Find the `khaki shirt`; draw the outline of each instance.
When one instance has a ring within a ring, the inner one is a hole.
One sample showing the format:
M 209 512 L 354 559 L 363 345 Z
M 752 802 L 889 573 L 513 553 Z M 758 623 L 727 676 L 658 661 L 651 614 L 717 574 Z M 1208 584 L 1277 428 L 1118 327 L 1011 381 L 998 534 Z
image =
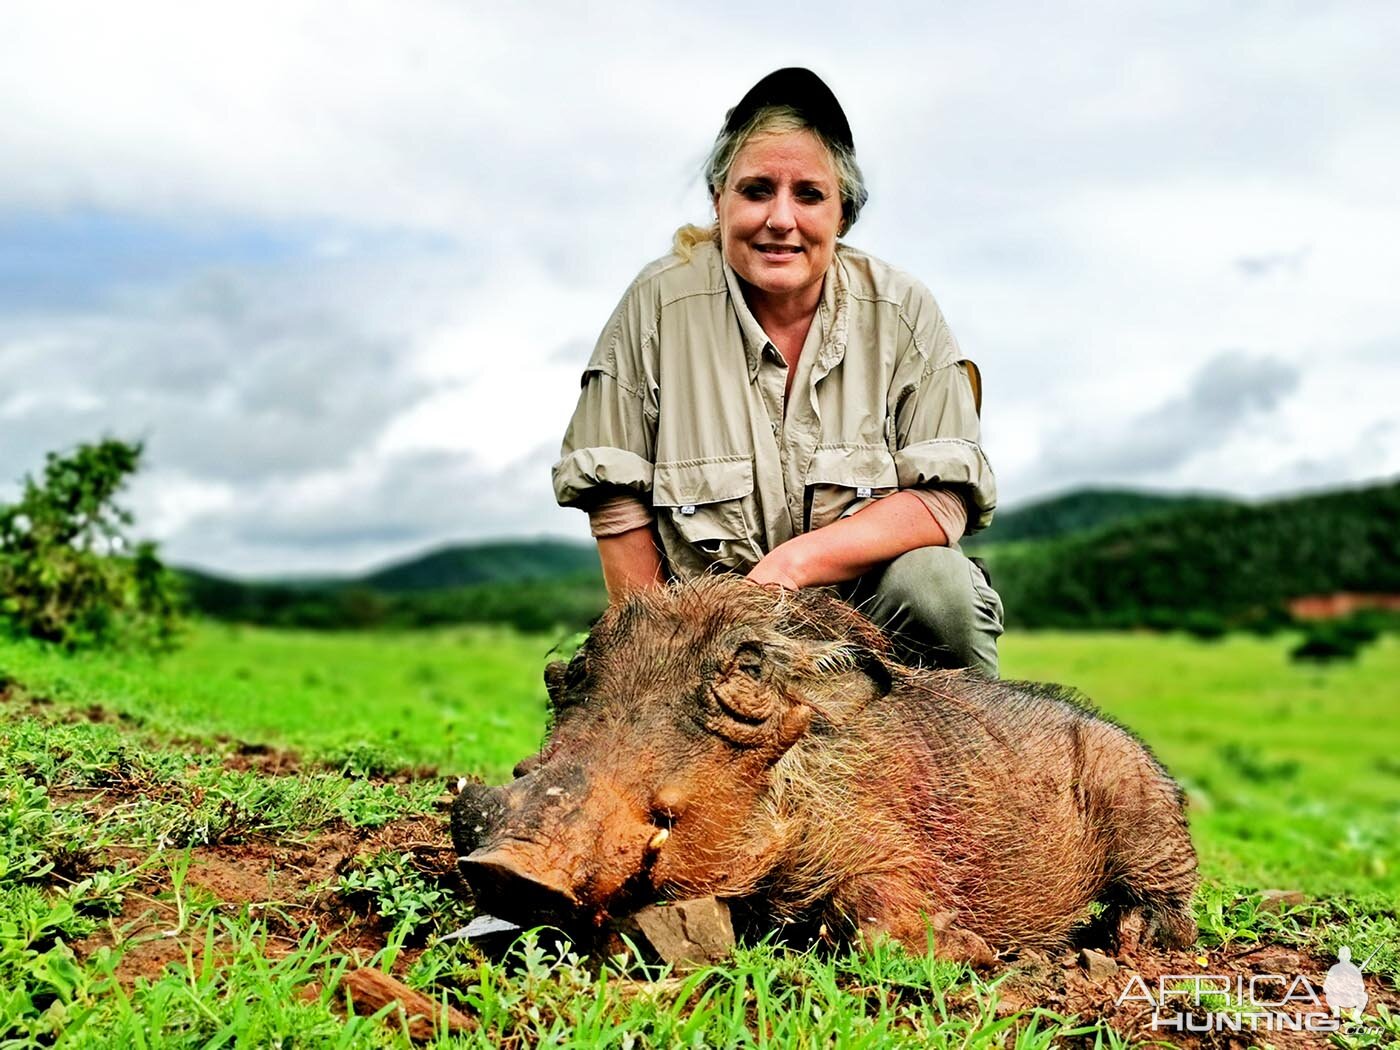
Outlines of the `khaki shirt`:
M 583 373 L 581 395 L 552 474 L 559 504 L 584 507 L 624 489 L 653 506 L 660 538 L 673 574 L 689 578 L 715 566 L 746 571 L 787 539 L 830 523 L 902 488 L 957 486 L 968 502 L 968 532 L 988 525 L 996 503 L 994 475 L 980 448 L 975 366 L 964 358 L 932 296 L 917 280 L 855 249 L 838 245 L 785 407 L 786 363 L 747 308 L 737 276 L 711 242 L 697 246 L 689 262 L 671 254 L 647 266 L 628 289 L 605 328 Z

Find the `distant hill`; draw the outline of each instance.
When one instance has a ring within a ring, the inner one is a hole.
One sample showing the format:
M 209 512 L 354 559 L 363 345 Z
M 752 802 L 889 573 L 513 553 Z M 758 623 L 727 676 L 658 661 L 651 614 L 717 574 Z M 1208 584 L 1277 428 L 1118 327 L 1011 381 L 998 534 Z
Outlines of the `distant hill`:
M 1028 626 L 1102 627 L 1169 626 L 1195 618 L 1215 617 L 1228 626 L 1258 623 L 1281 616 L 1289 600 L 1303 595 L 1400 593 L 1400 482 L 1393 482 L 1259 503 L 1223 503 L 1189 506 L 1050 539 L 982 548 L 1011 623 Z
M 249 588 L 309 592 L 363 589 L 394 595 L 485 584 L 554 579 L 600 573 L 594 544 L 544 538 L 523 540 L 502 540 L 448 545 L 356 575 L 235 580 L 197 569 L 179 570 L 199 593 L 227 595 Z M 974 548 L 992 544 L 1055 538 L 1117 522 L 1181 509 L 1229 504 L 1228 498 L 1188 494 L 1179 495 L 1115 489 L 1080 489 L 1012 510 L 1000 511 L 988 532 L 970 537 L 963 545 Z
M 237 579 L 194 568 L 176 568 L 186 581 L 202 588 L 273 588 L 291 591 L 326 591 L 361 588 L 390 593 L 432 590 L 484 583 L 548 579 L 600 571 L 596 549 L 592 544 L 542 538 L 530 540 L 506 540 L 450 545 L 387 564 L 360 574 Z
M 1124 489 L 1076 489 L 1014 509 L 998 510 L 990 529 L 967 538 L 962 545 L 973 549 L 991 544 L 1050 539 L 1144 517 L 1183 510 L 1225 506 L 1237 502 L 1227 497 L 1198 494 L 1173 494 Z
M 1253 504 L 1217 496 L 1160 494 L 1101 489 L 1072 492 L 1003 514 L 981 543 L 968 543 L 970 550 L 986 560 L 1012 625 L 1035 627 L 1172 627 L 1210 621 L 1230 627 L 1282 622 L 1290 601 L 1307 595 L 1400 593 L 1400 481 Z M 322 628 L 411 627 L 470 622 L 511 624 L 523 630 L 585 627 L 607 602 L 593 545 L 543 539 L 456 545 L 435 550 L 358 576 L 332 579 L 242 582 L 187 570 L 186 589 L 194 609 L 217 619 L 260 624 Z
M 397 562 L 356 579 L 352 584 L 390 593 L 412 592 L 484 583 L 549 579 L 599 571 L 598 556 L 594 545 L 561 541 L 540 539 L 525 541 L 502 541 L 445 547 L 402 562 Z
M 525 630 L 546 630 L 555 626 L 584 627 L 607 602 L 594 545 L 559 540 L 541 539 L 455 545 L 426 553 L 357 576 L 236 580 L 193 569 L 179 569 L 191 607 L 215 619 L 275 626 L 320 628 L 415 627 L 464 622 L 508 623 Z

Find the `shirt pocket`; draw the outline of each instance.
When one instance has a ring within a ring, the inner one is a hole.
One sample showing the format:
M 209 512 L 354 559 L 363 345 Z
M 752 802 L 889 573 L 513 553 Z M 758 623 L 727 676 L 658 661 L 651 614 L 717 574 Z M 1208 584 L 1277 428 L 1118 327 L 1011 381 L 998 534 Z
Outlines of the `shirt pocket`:
M 732 569 L 748 569 L 760 559 L 755 512 L 753 505 L 754 475 L 752 459 L 745 457 L 720 457 L 655 463 L 653 479 L 653 505 L 667 555 L 676 574 L 689 577 L 716 565 Z
M 886 446 L 872 444 L 820 445 L 814 453 L 806 478 L 807 531 L 815 530 L 857 511 L 874 499 L 889 495 L 898 490 L 898 478 L 893 456 Z

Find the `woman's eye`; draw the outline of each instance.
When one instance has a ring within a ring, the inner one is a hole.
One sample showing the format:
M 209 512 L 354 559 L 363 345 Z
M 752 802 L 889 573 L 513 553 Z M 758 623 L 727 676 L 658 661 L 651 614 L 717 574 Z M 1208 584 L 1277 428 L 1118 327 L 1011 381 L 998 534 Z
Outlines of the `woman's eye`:
M 766 198 L 768 194 L 767 188 L 759 185 L 750 185 L 741 190 L 742 195 L 747 199 L 752 200 L 758 200 Z
M 812 203 L 820 203 L 826 199 L 826 195 L 821 190 L 815 189 L 804 189 L 798 193 L 799 198 L 805 202 Z

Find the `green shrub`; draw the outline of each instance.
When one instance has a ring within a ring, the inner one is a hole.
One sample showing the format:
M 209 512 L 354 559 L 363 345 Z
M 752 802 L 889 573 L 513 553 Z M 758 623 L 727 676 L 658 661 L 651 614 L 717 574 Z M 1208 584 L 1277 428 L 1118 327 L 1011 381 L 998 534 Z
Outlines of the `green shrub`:
M 179 593 L 174 577 L 161 565 L 154 543 L 130 541 L 124 532 L 134 522 L 130 512 L 116 504 L 116 496 L 139 465 L 143 446 L 109 439 L 96 444 L 83 444 L 69 454 L 48 453 L 41 482 L 26 476 L 18 503 L 0 506 L 0 622 L 13 632 L 75 648 L 115 644 L 167 649 L 174 641 L 179 623 Z
M 399 927 L 408 938 L 418 941 L 429 931 L 465 924 L 471 916 L 471 909 L 466 903 L 423 872 L 411 854 L 387 849 L 371 856 L 357 858 L 353 866 L 339 878 L 338 888 L 343 897 L 353 905 L 378 914 L 389 927 Z
M 1332 621 L 1320 621 L 1309 625 L 1303 638 L 1290 652 L 1290 659 L 1296 662 L 1313 662 L 1322 663 L 1354 659 L 1364 643 Z
M 1333 629 L 1339 634 L 1356 643 L 1358 647 L 1375 642 L 1386 628 L 1384 614 L 1378 611 L 1363 609 L 1352 613 L 1348 616 L 1332 621 Z
M 1181 626 L 1187 633 L 1200 640 L 1211 641 L 1221 639 L 1227 632 L 1227 625 L 1221 617 L 1211 612 L 1200 610 L 1191 610 L 1181 616 Z

